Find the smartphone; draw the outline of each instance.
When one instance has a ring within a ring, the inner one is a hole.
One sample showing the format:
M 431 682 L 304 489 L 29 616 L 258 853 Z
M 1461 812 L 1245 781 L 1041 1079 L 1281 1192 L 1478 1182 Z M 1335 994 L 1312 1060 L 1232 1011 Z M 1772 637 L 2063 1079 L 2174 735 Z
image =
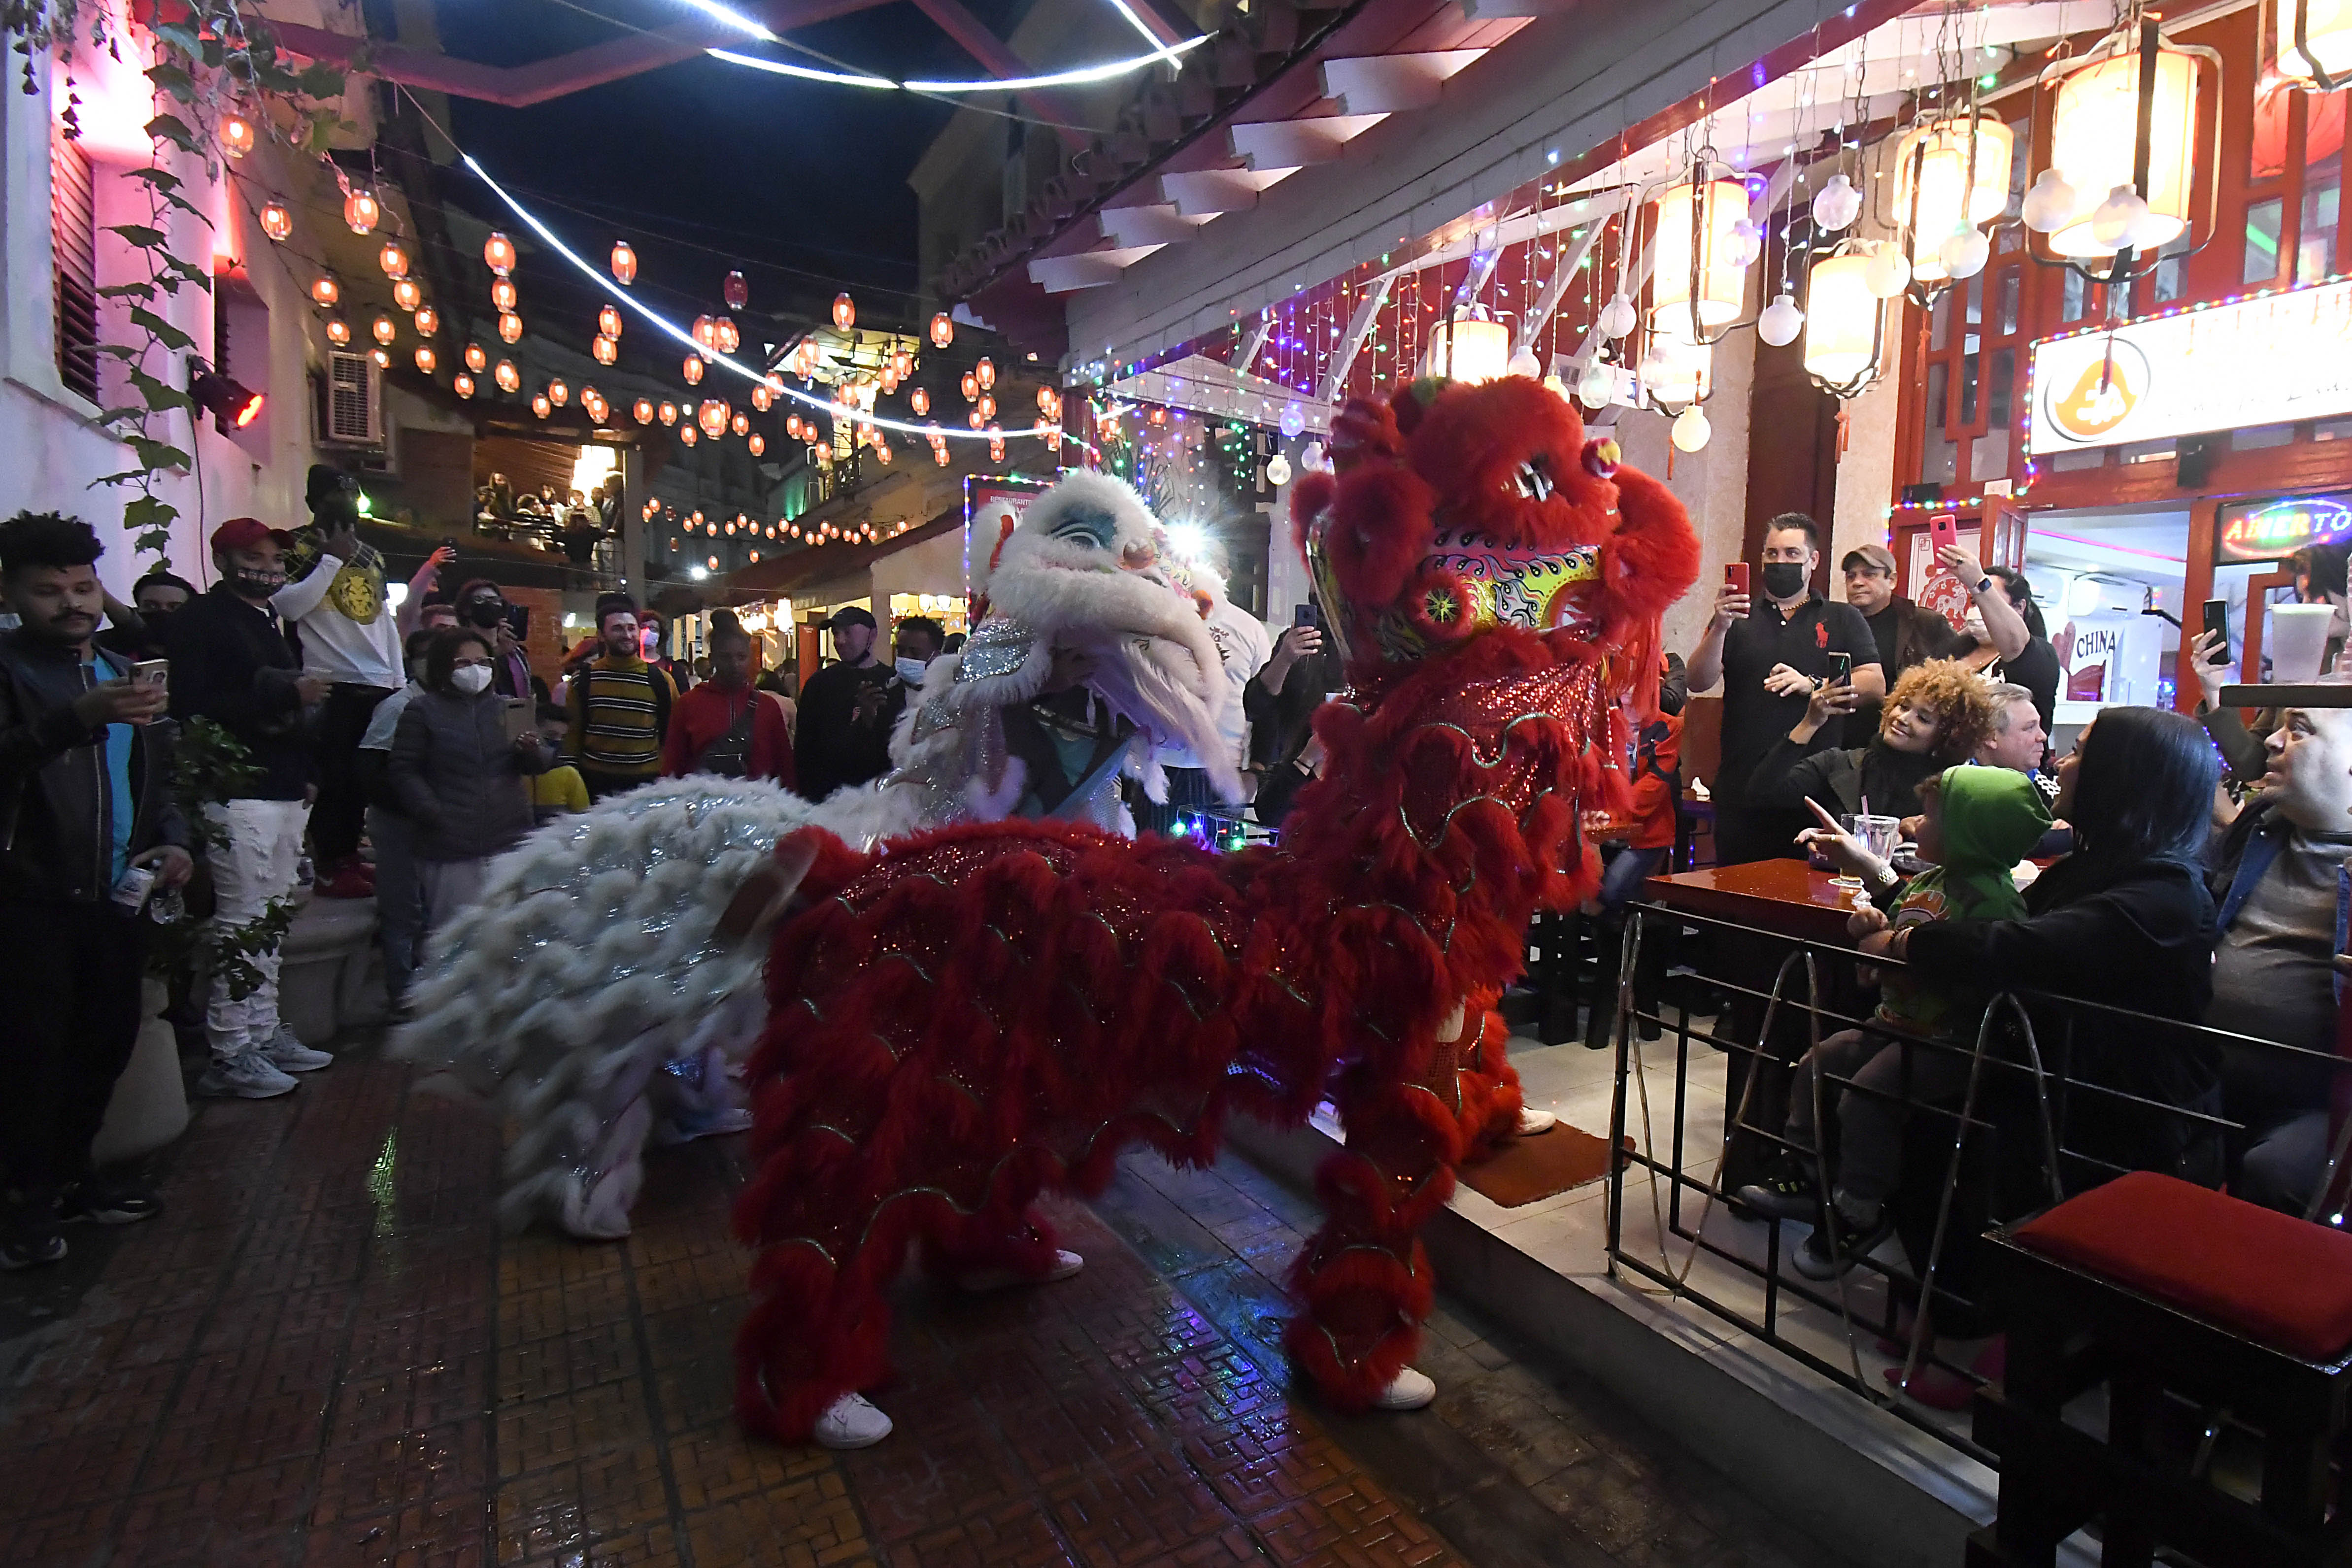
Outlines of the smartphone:
M 2208 662 L 2211 665 L 2225 665 L 2230 660 L 2228 618 L 2228 602 L 2226 599 L 2208 599 L 2202 606 L 2202 630 L 2219 639 L 2215 652 Z
M 1957 515 L 1949 513 L 1931 515 L 1928 525 L 1932 547 L 1937 550 L 1959 548 Z
M 1841 685 L 1850 685 L 1853 659 L 1852 654 L 1842 652 L 1832 652 L 1828 655 L 1830 665 L 1829 680 L 1831 684 Z
M 1311 601 L 1296 606 L 1294 612 L 1294 627 L 1319 627 L 1320 620 L 1318 607 Z
M 1727 562 L 1724 569 L 1726 585 L 1737 592 L 1744 595 L 1750 594 L 1750 564 L 1743 560 Z
M 163 687 L 168 684 L 169 659 L 158 659 L 137 662 L 132 667 L 131 678 L 136 685 Z

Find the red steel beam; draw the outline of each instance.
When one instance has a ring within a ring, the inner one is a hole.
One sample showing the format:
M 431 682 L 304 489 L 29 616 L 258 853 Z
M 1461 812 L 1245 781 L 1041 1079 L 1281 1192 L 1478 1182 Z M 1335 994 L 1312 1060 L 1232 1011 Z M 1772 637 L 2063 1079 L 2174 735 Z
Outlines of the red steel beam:
M 305 57 L 349 68 L 366 47 L 366 74 L 415 88 L 516 108 L 525 108 L 697 57 L 711 47 L 747 41 L 740 31 L 717 23 L 693 23 L 620 38 L 520 67 L 499 68 L 394 45 L 373 45 L 364 38 L 291 23 L 272 23 L 272 30 L 284 48 Z M 776 33 L 867 9 L 886 0 L 770 0 L 749 9 Z

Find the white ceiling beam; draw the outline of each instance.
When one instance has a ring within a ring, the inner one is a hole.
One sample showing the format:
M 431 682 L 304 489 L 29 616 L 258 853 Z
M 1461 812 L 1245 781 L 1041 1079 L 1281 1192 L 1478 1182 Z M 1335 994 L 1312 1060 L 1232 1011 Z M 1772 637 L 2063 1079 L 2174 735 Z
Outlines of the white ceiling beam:
M 1343 113 L 1352 116 L 1404 112 L 1432 107 L 1438 101 L 1446 81 L 1488 52 L 1481 48 L 1329 59 L 1320 64 L 1323 95 L 1339 101 Z
M 1334 405 L 1349 375 L 1354 361 L 1388 299 L 1396 276 L 1392 273 L 1378 277 L 1359 303 L 1341 342 L 1335 349 L 1318 392 L 1318 402 Z
M 1028 263 L 1029 277 L 1053 295 L 1114 284 L 1125 269 L 1160 247 L 1154 245 L 1034 259 Z
M 1255 171 L 1290 168 L 1332 162 L 1343 155 L 1347 144 L 1386 117 L 1379 114 L 1362 114 L 1232 125 L 1227 133 L 1233 155 L 1246 161 Z
M 1102 236 L 1125 248 L 1178 243 L 1193 238 L 1202 220 L 1183 217 L 1172 204 L 1154 204 L 1102 209 L 1095 215 Z
M 1595 221 L 1569 246 L 1560 251 L 1558 263 L 1531 308 L 1526 312 L 1514 337 L 1513 354 L 1530 350 L 1555 312 L 1583 261 L 1596 245 L 1606 225 Z
M 1213 216 L 1219 214 L 1245 211 L 1256 204 L 1259 193 L 1295 171 L 1295 167 L 1274 170 L 1216 170 L 1162 174 L 1160 178 L 1161 194 L 1184 216 Z
M 1250 372 L 1270 337 L 1274 328 L 1274 315 L 1269 309 L 1261 313 L 1257 324 L 1246 340 L 1242 353 L 1232 361 L 1234 369 L 1245 373 Z

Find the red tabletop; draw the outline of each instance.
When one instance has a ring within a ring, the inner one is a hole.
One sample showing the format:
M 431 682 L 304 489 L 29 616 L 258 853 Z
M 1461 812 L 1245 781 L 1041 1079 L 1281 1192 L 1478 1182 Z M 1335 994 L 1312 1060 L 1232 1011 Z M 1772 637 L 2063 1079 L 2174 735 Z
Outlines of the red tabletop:
M 1833 884 L 1831 873 L 1814 870 L 1801 859 L 1778 859 L 1653 877 L 1644 883 L 1644 894 L 1653 902 L 1696 914 L 1742 923 L 1785 935 L 1828 942 L 1846 942 L 1846 920 L 1853 911 L 1855 889 Z

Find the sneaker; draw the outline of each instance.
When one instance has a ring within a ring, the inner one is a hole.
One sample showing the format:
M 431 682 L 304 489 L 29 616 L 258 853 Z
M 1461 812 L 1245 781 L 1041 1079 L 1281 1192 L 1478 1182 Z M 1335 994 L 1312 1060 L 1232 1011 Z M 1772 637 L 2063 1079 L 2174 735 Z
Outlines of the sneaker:
M 959 1276 L 956 1283 L 966 1292 L 983 1293 L 1020 1285 L 1053 1282 L 1073 1277 L 1084 1268 L 1084 1258 L 1073 1252 L 1057 1249 L 1054 1264 L 1043 1273 L 1028 1274 L 1006 1268 L 982 1270 Z
M 197 1079 L 196 1093 L 212 1096 L 258 1099 L 273 1097 L 289 1092 L 299 1085 L 295 1079 L 272 1065 L 260 1049 L 249 1047 L 228 1058 L 218 1059 Z
M 1552 1129 L 1558 1124 L 1558 1116 L 1553 1111 L 1523 1107 L 1518 1117 L 1515 1134 L 1523 1137 L 1538 1135 Z
M 355 856 L 343 862 L 330 874 L 314 881 L 313 891 L 319 896 L 341 899 L 356 899 L 374 896 L 375 883 L 373 869 Z
M 813 1429 L 813 1439 L 821 1447 L 835 1450 L 863 1448 L 879 1442 L 889 1435 L 894 1427 L 889 1417 L 861 1395 L 847 1392 L 836 1399 L 819 1417 Z
M 152 1218 L 162 1211 L 162 1200 L 152 1193 L 138 1186 L 110 1184 L 92 1176 L 65 1187 L 61 1199 L 61 1218 L 68 1222 L 86 1220 L 107 1225 L 131 1224 Z
M 281 1025 L 274 1035 L 259 1049 L 270 1065 L 284 1073 L 306 1072 L 324 1069 L 335 1061 L 333 1054 L 306 1047 L 289 1029 Z
M 1431 1377 L 1409 1366 L 1402 1369 L 1391 1382 L 1373 1401 L 1373 1407 L 1386 1411 L 1402 1412 L 1421 1409 L 1433 1403 L 1436 1395 L 1436 1385 Z
M 1738 1188 L 1734 1196 L 1738 1201 L 1757 1214 L 1779 1220 L 1806 1220 L 1817 1218 L 1820 1203 L 1814 1162 L 1811 1157 L 1785 1148 L 1776 1150 L 1768 1159 L 1757 1179 Z
M 67 1256 L 68 1243 L 62 1235 L 52 1229 L 38 1237 L 0 1236 L 0 1271 L 11 1271 L 56 1263 Z
M 1818 1224 L 1794 1254 L 1793 1262 L 1800 1274 L 1811 1281 L 1825 1281 L 1843 1276 L 1894 1234 L 1895 1221 L 1891 1205 L 1881 1205 L 1874 1219 L 1858 1225 L 1841 1213 L 1837 1221 L 1838 1245 L 1832 1254 L 1826 1223 Z

